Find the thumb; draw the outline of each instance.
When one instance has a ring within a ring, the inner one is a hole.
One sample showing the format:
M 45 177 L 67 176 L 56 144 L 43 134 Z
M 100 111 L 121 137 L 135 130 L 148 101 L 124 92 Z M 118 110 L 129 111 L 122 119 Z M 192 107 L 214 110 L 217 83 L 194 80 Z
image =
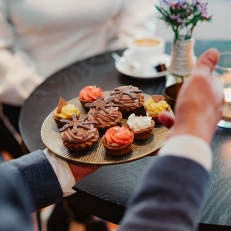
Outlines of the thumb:
M 215 49 L 209 49 L 200 56 L 197 61 L 195 68 L 195 72 L 198 73 L 197 72 L 206 77 L 210 75 L 211 75 L 212 72 L 214 67 L 218 61 L 219 59 L 219 52 Z
M 168 128 L 171 128 L 173 125 L 175 121 L 175 117 L 173 116 L 169 113 L 165 111 L 164 111 L 160 113 L 158 117 L 158 118 L 162 125 L 163 125 Z

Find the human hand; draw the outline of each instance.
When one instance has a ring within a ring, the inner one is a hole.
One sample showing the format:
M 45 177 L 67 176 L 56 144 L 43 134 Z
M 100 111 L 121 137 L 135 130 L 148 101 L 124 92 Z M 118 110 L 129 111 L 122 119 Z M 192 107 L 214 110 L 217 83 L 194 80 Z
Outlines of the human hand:
M 93 165 L 87 164 L 75 163 L 77 164 L 68 163 L 74 177 L 76 182 L 95 171 L 101 166 L 98 165 Z
M 200 56 L 197 62 L 195 69 L 193 73 L 183 85 L 180 91 L 178 96 L 177 101 L 175 108 L 175 118 L 168 113 L 162 113 L 158 116 L 161 123 L 170 129 L 168 134 L 168 138 L 172 137 L 172 136 L 185 134 L 197 136 L 197 137 L 201 138 L 209 144 L 216 129 L 218 121 L 220 120 L 222 113 L 222 108 L 224 103 L 224 99 L 223 88 L 221 82 L 215 77 L 211 76 L 212 71 L 217 62 L 219 58 L 219 53 L 214 49 L 210 49 Z

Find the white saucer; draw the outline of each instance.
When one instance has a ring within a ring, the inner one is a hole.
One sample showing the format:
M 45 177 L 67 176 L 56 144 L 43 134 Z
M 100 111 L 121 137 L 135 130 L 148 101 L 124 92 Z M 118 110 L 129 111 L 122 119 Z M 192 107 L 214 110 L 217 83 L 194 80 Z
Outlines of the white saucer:
M 116 68 L 119 72 L 128 76 L 136 78 L 149 79 L 162 77 L 166 75 L 167 73 L 167 71 L 159 72 L 156 71 L 155 67 L 149 69 L 144 71 L 145 70 L 131 69 L 127 68 L 119 59 L 115 63 Z M 163 54 L 159 59 L 159 63 L 165 64 L 167 69 L 169 67 L 171 59 L 171 56 L 166 54 Z

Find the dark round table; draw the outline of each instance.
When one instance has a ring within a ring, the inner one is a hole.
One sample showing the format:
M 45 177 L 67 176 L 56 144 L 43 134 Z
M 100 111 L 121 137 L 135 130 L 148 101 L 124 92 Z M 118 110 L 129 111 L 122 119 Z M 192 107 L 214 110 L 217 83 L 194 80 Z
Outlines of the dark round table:
M 100 86 L 103 91 L 110 90 L 118 86 L 131 84 L 140 88 L 147 94 L 163 94 L 163 90 L 165 86 L 165 77 L 147 80 L 131 78 L 120 73 L 116 70 L 114 61 L 110 52 L 93 57 L 71 65 L 53 75 L 35 89 L 23 106 L 20 117 L 20 129 L 23 140 L 24 146 L 31 152 L 35 150 L 45 148 L 40 137 L 40 131 L 43 121 L 47 116 L 57 105 L 60 95 L 66 100 L 76 98 L 82 88 L 88 85 L 95 85 Z M 133 162 L 109 166 L 104 166 L 75 184 L 76 193 L 66 198 L 71 203 L 77 207 L 89 213 L 114 223 L 118 224 L 121 219 L 143 171 L 150 158 L 157 158 L 155 157 L 147 157 Z M 200 230 L 226 230 L 231 229 L 231 190 L 231 162 L 227 162 L 220 158 L 219 152 L 223 143 L 227 140 L 231 138 L 231 129 L 218 128 L 211 144 L 214 156 L 211 188 L 206 202 L 204 208 L 198 221 Z M 198 56 L 210 47 L 216 47 L 220 52 L 229 50 L 231 47 L 231 41 L 196 41 L 195 46 L 195 55 Z M 170 54 L 171 45 L 167 42 L 166 47 L 166 53 Z M 117 53 L 122 54 L 121 50 Z

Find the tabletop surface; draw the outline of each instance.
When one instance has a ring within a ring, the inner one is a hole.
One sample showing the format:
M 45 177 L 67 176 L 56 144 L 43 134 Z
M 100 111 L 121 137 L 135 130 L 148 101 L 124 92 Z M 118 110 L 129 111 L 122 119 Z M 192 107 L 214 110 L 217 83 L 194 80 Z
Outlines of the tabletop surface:
M 25 103 L 21 112 L 20 119 L 20 130 L 24 143 L 29 151 L 46 148 L 42 142 L 40 134 L 41 127 L 43 122 L 47 116 L 57 105 L 60 95 L 67 101 L 77 97 L 81 89 L 87 85 L 97 85 L 104 91 L 111 90 L 115 87 L 131 84 L 140 88 L 145 93 L 150 95 L 155 94 L 163 94 L 163 90 L 166 82 L 165 77 L 146 80 L 132 78 L 119 73 L 116 69 L 110 52 L 81 61 L 61 70 L 49 78 L 39 86 L 35 90 Z M 156 157 L 147 157 L 130 163 L 102 167 L 92 174 L 79 181 L 75 186 L 77 193 L 71 196 L 67 199 L 77 207 L 111 222 L 118 223 L 122 217 L 124 210 L 128 204 L 143 171 L 150 158 Z M 214 156 L 213 165 L 212 182 L 210 191 L 199 221 L 202 227 L 207 224 L 216 225 L 220 225 L 220 229 L 231 225 L 231 161 L 225 161 L 219 154 L 222 144 L 231 137 L 231 129 L 226 129 L 218 127 L 211 144 Z M 221 52 L 226 51 L 231 49 L 231 41 L 196 41 L 195 46 L 195 55 L 198 56 L 210 47 L 215 47 Z M 166 53 L 170 55 L 171 43 L 166 43 Z M 122 54 L 122 49 L 117 53 Z

